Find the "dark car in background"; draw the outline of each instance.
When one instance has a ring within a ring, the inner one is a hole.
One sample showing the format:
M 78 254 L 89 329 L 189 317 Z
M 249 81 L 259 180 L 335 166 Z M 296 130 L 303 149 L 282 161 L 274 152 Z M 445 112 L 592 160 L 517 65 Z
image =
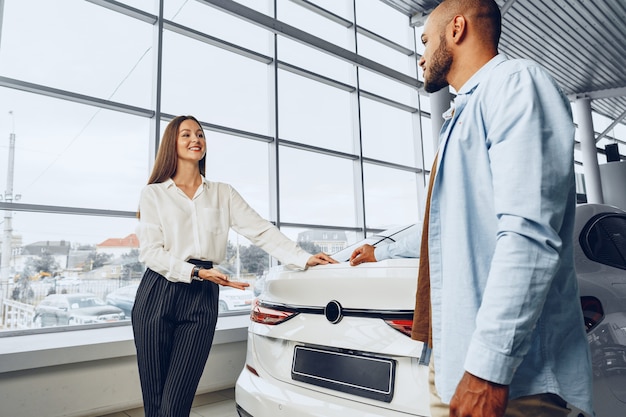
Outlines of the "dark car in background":
M 626 212 L 610 206 L 593 204 L 585 204 L 577 208 L 576 236 L 577 240 L 575 257 L 583 312 L 590 346 L 594 375 L 594 404 L 597 417 L 609 417 L 626 416 Z
M 125 319 L 125 314 L 121 309 L 114 306 L 107 305 L 102 299 L 90 293 L 78 293 L 76 294 L 52 294 L 45 297 L 35 308 L 33 320 L 35 327 L 41 327 L 69 325 L 114 322 Z
M 123 310 L 126 316 L 130 321 L 132 308 L 133 307 L 136 294 L 139 284 L 132 284 L 120 288 L 108 294 L 105 298 L 106 303 L 117 307 Z
M 378 233 L 332 256 L 341 263 L 296 272 L 281 266 L 270 269 L 263 289 L 252 308 L 249 330 L 246 364 L 236 383 L 235 397 L 239 415 L 243 417 L 273 417 L 279 414 L 307 417 L 342 417 L 347 415 L 395 417 L 429 416 L 428 367 L 419 365 L 422 359 L 422 344 L 410 338 L 419 259 L 390 259 L 351 267 L 347 261 L 353 250 L 365 242 L 377 247 L 401 239 L 409 233 L 419 233 L 419 228 L 405 226 Z M 626 212 L 611 206 L 585 203 L 576 208 L 575 259 L 583 312 L 593 364 L 593 393 L 596 417 L 626 417 Z M 569 416 L 576 417 L 585 415 L 574 409 Z

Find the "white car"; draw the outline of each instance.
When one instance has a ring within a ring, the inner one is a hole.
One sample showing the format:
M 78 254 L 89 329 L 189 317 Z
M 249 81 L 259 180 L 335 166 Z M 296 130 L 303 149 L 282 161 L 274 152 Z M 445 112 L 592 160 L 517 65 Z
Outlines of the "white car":
M 279 267 L 268 274 L 263 292 L 255 302 L 251 313 L 246 364 L 236 383 L 236 404 L 240 416 L 266 417 L 287 416 L 347 417 L 429 415 L 428 387 L 427 383 L 428 367 L 419 364 L 424 345 L 409 338 L 415 299 L 418 259 L 394 259 L 352 267 L 347 262 L 317 267 L 300 273 Z M 404 227 L 368 239 L 333 256 L 340 261 L 346 261 L 354 248 L 363 243 L 383 244 L 408 233 L 417 233 L 416 229 Z
M 264 289 L 253 306 L 249 328 L 246 364 L 237 381 L 235 391 L 237 411 L 241 417 L 357 417 L 387 417 L 429 416 L 428 367 L 420 365 L 422 344 L 411 339 L 410 332 L 417 280 L 418 259 L 392 259 L 352 267 L 346 262 L 312 268 L 301 273 L 279 267 L 270 271 Z M 577 207 L 575 256 L 583 309 L 594 366 L 594 400 L 597 417 L 626 416 L 626 212 L 609 206 L 586 204 Z M 388 231 L 364 240 L 334 255 L 338 261 L 347 261 L 353 249 L 364 243 L 384 245 L 408 233 L 417 233 L 417 229 L 407 227 Z M 569 416 L 582 416 L 576 409 Z

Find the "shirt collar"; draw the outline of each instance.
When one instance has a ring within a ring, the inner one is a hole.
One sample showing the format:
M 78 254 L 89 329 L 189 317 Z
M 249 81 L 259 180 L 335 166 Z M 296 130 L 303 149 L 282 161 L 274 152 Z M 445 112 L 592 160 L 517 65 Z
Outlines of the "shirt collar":
M 170 178 L 163 182 L 164 187 L 168 189 L 175 186 L 175 183 L 172 178 Z M 204 177 L 202 177 L 203 188 L 207 190 L 210 186 L 210 182 Z
M 498 54 L 490 60 L 467 80 L 457 93 L 450 108 L 442 115 L 445 121 L 446 120 L 452 119 L 458 106 L 461 107 L 465 103 L 471 94 L 484 78 L 486 78 L 492 69 L 500 63 L 508 59 L 505 54 Z
M 458 95 L 471 94 L 476 87 L 480 84 L 480 82 L 488 76 L 492 68 L 493 68 L 502 62 L 508 59 L 504 54 L 500 53 L 495 56 L 484 65 L 466 81 L 462 87 L 458 90 Z
M 175 184 L 172 178 L 170 178 L 163 182 L 164 187 L 169 189 L 170 188 L 175 186 Z

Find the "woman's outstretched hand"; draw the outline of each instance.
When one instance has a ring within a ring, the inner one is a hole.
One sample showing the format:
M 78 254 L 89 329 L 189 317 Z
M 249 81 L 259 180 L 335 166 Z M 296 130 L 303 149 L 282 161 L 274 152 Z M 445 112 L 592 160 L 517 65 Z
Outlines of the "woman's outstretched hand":
M 338 263 L 336 260 L 329 256 L 324 253 L 321 252 L 319 253 L 311 256 L 307 262 L 307 266 L 323 265 L 328 264 L 334 264 Z
M 230 281 L 229 277 L 218 270 L 214 268 L 209 269 L 201 269 L 198 274 L 201 279 L 211 281 L 223 286 L 227 286 L 242 290 L 243 290 L 251 285 L 245 282 L 239 281 Z

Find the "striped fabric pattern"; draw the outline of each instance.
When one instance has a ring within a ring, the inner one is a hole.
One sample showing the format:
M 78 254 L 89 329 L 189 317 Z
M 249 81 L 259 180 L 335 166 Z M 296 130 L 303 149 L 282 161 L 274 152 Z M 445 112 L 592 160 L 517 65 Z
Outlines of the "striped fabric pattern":
M 132 314 L 132 323 L 137 354 L 139 373 L 146 417 L 188 417 L 198 384 L 211 348 L 218 316 L 218 304 L 219 286 L 211 281 L 193 281 L 189 284 L 171 282 L 149 268 L 145 273 L 138 289 Z

